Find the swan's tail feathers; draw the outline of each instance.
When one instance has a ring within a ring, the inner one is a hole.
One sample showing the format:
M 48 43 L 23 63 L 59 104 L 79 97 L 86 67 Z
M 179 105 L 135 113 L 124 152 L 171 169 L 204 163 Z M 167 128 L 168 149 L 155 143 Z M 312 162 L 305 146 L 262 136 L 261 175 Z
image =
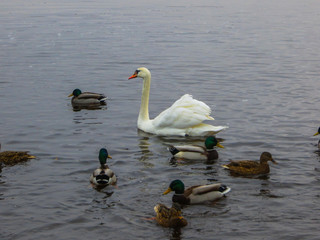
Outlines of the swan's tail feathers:
M 169 146 L 171 147 L 168 147 L 168 151 L 170 151 L 173 156 L 179 152 L 179 150 L 173 146 Z
M 207 116 L 208 120 L 215 120 L 213 117 L 209 116 Z
M 214 130 L 214 131 L 219 132 L 229 128 L 228 126 L 212 126 Z
M 200 124 L 191 128 L 187 134 L 190 136 L 207 136 L 214 135 L 228 128 L 228 126 L 215 126 L 203 123 Z

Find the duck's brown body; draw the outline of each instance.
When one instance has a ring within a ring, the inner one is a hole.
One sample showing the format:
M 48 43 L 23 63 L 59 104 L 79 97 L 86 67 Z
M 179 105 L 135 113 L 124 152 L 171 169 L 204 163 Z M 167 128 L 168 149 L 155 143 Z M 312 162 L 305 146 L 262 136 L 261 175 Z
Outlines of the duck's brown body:
M 169 208 L 163 204 L 159 204 L 154 207 L 154 211 L 156 212 L 156 220 L 158 224 L 165 227 L 169 227 L 176 228 L 183 227 L 187 225 L 187 223 L 186 219 L 181 216 L 181 210 L 180 206 L 176 203 L 173 203 L 172 207 L 170 208 Z
M 272 162 L 276 163 L 273 159 L 271 154 L 268 152 L 263 152 L 260 158 L 260 162 L 248 160 L 236 161 L 232 161 L 228 164 L 222 166 L 232 172 L 232 173 L 240 175 L 253 175 L 266 174 L 270 172 L 270 167 L 269 169 L 268 161 L 272 161 Z
M 93 185 L 94 187 L 101 188 L 110 185 L 116 185 L 117 180 L 116 176 L 112 170 L 105 164 L 106 165 L 102 165 L 94 171 L 90 177 L 90 181 Z
M 78 96 L 74 96 L 71 101 L 73 105 L 87 106 L 96 105 L 104 105 L 107 103 L 105 102 L 106 98 L 105 95 L 96 93 L 89 92 L 85 92 L 83 93 L 82 93 Z
M 18 151 L 5 151 L 0 153 L 0 163 L 2 163 L 6 165 L 12 165 L 29 160 L 29 159 L 36 158 L 33 156 L 28 154 L 28 152 Z

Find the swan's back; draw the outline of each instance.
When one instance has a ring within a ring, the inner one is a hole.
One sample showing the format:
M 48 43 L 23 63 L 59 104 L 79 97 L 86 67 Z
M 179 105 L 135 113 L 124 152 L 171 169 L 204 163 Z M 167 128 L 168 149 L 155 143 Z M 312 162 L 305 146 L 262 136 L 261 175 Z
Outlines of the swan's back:
M 189 128 L 196 125 L 201 124 L 205 120 L 214 120 L 211 116 L 210 118 L 211 111 L 210 107 L 203 102 L 199 101 L 195 99 L 189 94 L 185 94 L 179 99 L 169 108 L 159 114 L 153 121 L 154 127 L 159 128 L 164 128 L 166 127 L 182 129 Z

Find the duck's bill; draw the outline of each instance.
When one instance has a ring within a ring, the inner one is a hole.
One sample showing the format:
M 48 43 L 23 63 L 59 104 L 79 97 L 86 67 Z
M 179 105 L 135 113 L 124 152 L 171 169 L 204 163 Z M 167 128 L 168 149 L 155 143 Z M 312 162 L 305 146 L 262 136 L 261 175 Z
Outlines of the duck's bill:
M 273 159 L 271 161 L 275 164 L 279 164 Z
M 216 146 L 222 148 L 224 148 L 224 146 L 219 143 L 218 142 Z
M 320 135 L 319 134 L 319 132 L 318 132 L 313 135 L 314 136 Z
M 72 92 L 69 96 L 68 94 L 68 97 L 72 97 L 73 95 L 73 94 Z
M 170 189 L 169 187 L 164 193 L 163 191 L 163 195 L 165 195 L 172 191 L 171 187 Z
M 112 159 L 112 158 L 109 154 L 107 158 Z

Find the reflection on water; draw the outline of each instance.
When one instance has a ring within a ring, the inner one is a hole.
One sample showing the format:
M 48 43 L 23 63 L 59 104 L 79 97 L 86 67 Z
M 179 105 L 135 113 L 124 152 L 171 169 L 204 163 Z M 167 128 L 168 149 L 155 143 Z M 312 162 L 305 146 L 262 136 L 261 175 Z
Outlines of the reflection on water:
M 91 115 L 86 112 L 86 113 L 79 115 L 74 116 L 73 121 L 76 124 L 103 124 L 103 121 L 102 123 L 101 119 L 96 118 L 91 116 Z
M 141 137 L 141 135 L 139 139 L 139 144 L 138 145 L 141 151 L 140 151 L 139 155 L 141 154 L 139 161 L 142 162 L 145 168 L 153 168 L 154 166 L 154 164 L 150 163 L 150 159 L 153 155 L 152 151 L 149 148 L 150 144 L 149 141 L 149 137 L 144 137 L 146 136 Z
M 180 228 L 175 228 L 170 230 L 171 234 L 169 239 L 172 240 L 181 240 L 182 231 L 184 231 Z
M 267 174 L 253 175 L 242 175 L 235 172 L 229 171 L 226 169 L 223 170 L 228 171 L 228 174 L 233 177 L 234 177 L 238 178 L 237 177 L 243 178 L 256 179 L 267 180 L 269 179 L 269 175 L 271 174 Z
M 107 109 L 107 107 L 103 106 L 107 104 L 104 104 L 98 105 L 84 106 L 72 104 L 73 110 L 73 111 L 77 112 L 85 109 L 86 110 L 92 110 Z

